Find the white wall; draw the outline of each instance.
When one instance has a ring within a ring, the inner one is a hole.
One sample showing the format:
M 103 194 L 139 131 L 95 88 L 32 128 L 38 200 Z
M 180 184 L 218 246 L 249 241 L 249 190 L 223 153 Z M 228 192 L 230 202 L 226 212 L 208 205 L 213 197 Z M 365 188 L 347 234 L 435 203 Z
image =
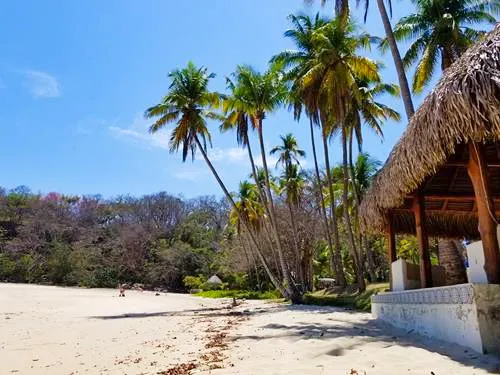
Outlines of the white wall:
M 488 283 L 486 273 L 484 269 L 485 260 L 483 248 L 482 241 L 478 241 L 470 244 L 466 246 L 467 252 L 467 256 L 469 265 L 467 269 L 466 268 L 467 273 L 468 283 Z
M 455 343 L 469 348 L 481 354 L 483 350 L 481 337 L 475 304 L 402 304 L 372 303 L 372 314 L 374 318 L 382 320 L 395 326 L 407 330 L 413 330 L 418 333 L 445 341 Z

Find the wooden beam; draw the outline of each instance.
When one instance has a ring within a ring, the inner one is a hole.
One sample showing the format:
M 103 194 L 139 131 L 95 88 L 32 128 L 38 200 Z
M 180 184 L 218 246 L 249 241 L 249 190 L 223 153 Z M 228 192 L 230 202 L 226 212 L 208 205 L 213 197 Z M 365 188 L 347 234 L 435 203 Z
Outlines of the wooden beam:
M 389 216 L 389 222 L 386 229 L 388 248 L 388 259 L 390 263 L 391 263 L 397 260 L 397 253 L 395 236 L 395 232 L 391 213 Z
M 428 288 L 433 286 L 432 277 L 432 273 L 427 232 L 425 226 L 425 216 L 424 197 L 419 195 L 413 199 L 413 209 L 415 217 L 416 229 L 416 235 L 419 249 L 420 265 L 420 272 L 421 288 Z
M 447 199 L 446 199 L 443 204 L 442 209 L 441 207 L 440 211 L 446 211 L 447 209 L 448 204 L 449 200 Z
M 392 267 L 392 263 L 397 260 L 397 252 L 395 234 L 392 216 L 392 213 L 389 213 L 388 224 L 386 229 L 387 241 L 388 251 L 389 273 L 390 290 L 394 289 L 393 288 Z
M 500 283 L 500 251 L 497 236 L 497 223 L 495 215 L 495 206 L 492 197 L 486 163 L 484 157 L 484 145 L 477 143 L 469 142 L 469 154 L 468 173 L 473 186 L 476 198 L 476 203 L 478 212 L 479 230 L 481 236 L 485 260 L 485 270 L 487 277 L 489 283 L 496 284 Z
M 468 163 L 466 162 L 446 162 L 444 165 L 444 167 L 462 167 L 466 168 L 468 167 Z M 494 161 L 492 162 L 486 162 L 487 169 L 488 168 L 500 168 L 500 162 L 498 161 Z
M 422 195 L 423 198 L 428 201 L 435 201 L 448 200 L 453 202 L 454 201 L 472 201 L 476 200 L 476 196 L 475 195 L 465 194 L 438 194 L 434 193 L 436 194 L 426 194 Z M 405 197 L 411 199 L 417 198 L 416 197 L 416 195 L 409 195 Z M 496 197 L 492 197 L 492 199 L 496 201 L 500 201 L 500 197 L 498 196 Z

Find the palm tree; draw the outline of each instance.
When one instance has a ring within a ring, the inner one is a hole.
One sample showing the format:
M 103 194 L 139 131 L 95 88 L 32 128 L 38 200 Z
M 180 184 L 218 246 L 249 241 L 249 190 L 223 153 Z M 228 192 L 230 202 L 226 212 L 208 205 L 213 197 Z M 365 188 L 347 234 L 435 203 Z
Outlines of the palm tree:
M 383 0 L 377 0 L 377 4 L 384 28 L 386 39 L 391 51 L 397 74 L 403 102 L 408 120 L 414 115 L 414 107 L 403 62 L 393 31 L 387 10 Z M 364 16 L 364 21 L 366 24 L 369 6 L 369 0 L 363 0 Z M 391 0 L 387 0 L 390 15 L 392 16 L 392 4 Z M 321 0 L 321 5 L 324 6 L 327 1 L 325 0 Z M 360 4 L 359 0 L 355 3 Z M 347 2 L 349 0 L 342 0 Z M 309 2 L 310 0 L 305 0 Z
M 413 0 L 417 12 L 404 17 L 395 25 L 394 34 L 396 40 L 413 40 L 403 59 L 404 64 L 407 67 L 418 61 L 412 84 L 414 92 L 421 92 L 429 82 L 433 74 L 436 62 L 440 59 L 442 71 L 448 68 L 468 47 L 479 39 L 485 33 L 470 27 L 479 23 L 495 24 L 496 20 L 494 16 L 500 14 L 500 3 L 496 0 Z
M 362 131 L 363 125 L 367 126 L 383 140 L 383 132 L 382 127 L 384 121 L 391 120 L 399 121 L 400 117 L 399 113 L 390 107 L 378 101 L 377 97 L 386 94 L 393 96 L 398 96 L 400 91 L 398 85 L 375 82 L 364 81 L 357 79 L 358 94 L 354 96 L 351 106 L 351 111 L 346 122 L 347 128 L 347 134 L 349 145 L 349 177 L 354 183 L 353 147 L 352 147 L 355 138 L 357 142 L 359 152 L 362 152 L 363 140 L 363 133 Z M 356 202 L 358 207 L 361 199 L 360 192 L 355 185 L 353 190 Z
M 315 59 L 316 54 L 314 36 L 330 21 L 317 15 L 313 19 L 303 14 L 288 16 L 293 27 L 285 32 L 284 36 L 292 39 L 296 46 L 296 50 L 282 52 L 272 58 L 272 62 L 280 63 L 289 70 L 285 77 L 292 82 L 291 91 L 291 105 L 294 110 L 294 117 L 298 121 L 304 108 L 309 119 L 310 135 L 314 162 L 316 182 L 319 188 L 318 192 L 321 212 L 326 236 L 330 251 L 331 267 L 336 276 L 337 283 L 343 287 L 346 283 L 343 268 L 339 235 L 336 217 L 333 215 L 334 207 L 331 208 L 333 229 L 331 230 L 326 210 L 325 200 L 322 191 L 322 180 L 320 175 L 315 143 L 314 128 L 319 122 L 319 112 L 317 100 L 317 91 L 314 87 L 309 90 L 304 90 L 302 86 L 303 77 L 309 70 Z M 326 145 L 325 152 L 325 163 L 329 165 L 328 149 Z M 331 232 L 333 230 L 333 241 Z
M 301 249 L 299 245 L 298 228 L 296 220 L 296 213 L 301 203 L 306 183 L 306 174 L 300 170 L 298 164 L 292 164 L 283 171 L 281 178 L 281 189 L 282 193 L 285 193 L 285 201 L 289 211 L 292 228 L 294 245 L 296 250 L 298 264 L 297 268 L 299 272 L 300 278 L 305 290 L 312 290 L 312 274 L 310 270 L 312 267 L 312 254 L 311 249 L 307 248 Z
M 302 82 L 304 90 L 314 90 L 317 94 L 318 105 L 323 131 L 323 140 L 325 151 L 328 147 L 327 140 L 340 128 L 342 134 L 343 158 L 347 171 L 347 157 L 346 130 L 345 125 L 349 115 L 352 111 L 352 102 L 361 100 L 361 89 L 358 85 L 359 81 L 380 82 L 380 77 L 377 63 L 356 53 L 361 49 L 368 47 L 375 39 L 366 34 L 355 35 L 355 25 L 350 22 L 345 25 L 337 18 L 330 23 L 321 28 L 314 36 L 315 48 L 316 52 L 309 69 L 303 77 Z M 356 268 L 360 269 L 358 253 L 351 222 L 348 211 L 344 210 L 344 217 L 350 253 L 355 263 Z M 331 196 L 333 197 L 333 183 L 327 159 L 326 172 Z M 358 276 L 358 286 L 360 290 L 364 289 L 364 283 L 361 272 L 357 272 Z M 344 188 L 348 189 L 348 174 L 344 178 L 347 183 Z M 333 212 L 335 200 L 331 199 Z M 346 199 L 347 190 L 342 198 Z
M 246 180 L 241 182 L 240 181 L 237 197 L 235 204 L 236 208 L 232 208 L 230 215 L 230 221 L 236 228 L 239 233 L 241 229 L 242 221 L 246 223 L 250 228 L 256 232 L 259 232 L 261 228 L 264 214 L 264 207 L 259 203 L 258 191 L 255 185 Z
M 304 176 L 299 171 L 298 167 L 300 164 L 298 158 L 306 155 L 304 151 L 298 148 L 297 139 L 290 133 L 285 136 L 281 136 L 282 144 L 274 147 L 270 152 L 271 156 L 279 152 L 279 157 L 276 165 L 283 164 L 283 171 L 280 182 L 280 191 L 286 193 L 286 201 L 290 215 L 290 219 L 292 226 L 292 233 L 298 266 L 300 283 L 304 285 L 304 276 L 301 271 L 300 262 L 301 257 L 297 234 L 297 228 L 295 216 L 295 209 L 299 203 L 304 183 Z
M 268 216 L 271 216 L 266 203 L 265 187 L 258 182 L 258 172 L 253 155 L 248 133 L 253 124 L 249 119 L 249 115 L 246 111 L 245 97 L 241 97 L 243 91 L 227 76 L 226 81 L 228 90 L 230 90 L 231 94 L 223 99 L 223 110 L 226 117 L 220 127 L 222 133 L 233 128 L 236 132 L 237 144 L 247 149 L 249 159 L 252 171 L 252 176 L 256 184 L 258 193 L 262 204 L 266 209 Z
M 235 212 L 241 215 L 231 195 L 222 181 L 208 157 L 207 152 L 207 140 L 210 144 L 211 137 L 207 127 L 206 119 L 220 119 L 219 115 L 214 111 L 220 104 L 221 98 L 220 94 L 208 90 L 209 82 L 215 75 L 203 67 L 198 68 L 190 61 L 186 68 L 175 70 L 168 75 L 170 79 L 169 91 L 160 103 L 147 109 L 145 113 L 145 118 L 157 118 L 150 128 L 150 132 L 155 133 L 170 123 L 176 123 L 170 137 L 170 152 L 174 153 L 181 148 L 183 162 L 185 162 L 190 151 L 194 160 L 196 151 L 200 151 L 207 165 L 213 174 Z M 261 261 L 273 284 L 283 295 L 287 296 L 280 283 L 271 271 L 259 248 L 258 242 L 242 216 L 240 216 L 240 220 L 247 229 Z
M 297 139 L 290 132 L 284 136 L 279 136 L 283 144 L 276 146 L 270 151 L 270 155 L 275 155 L 273 154 L 279 153 L 279 157 L 276 166 L 279 164 L 283 164 L 285 170 L 291 168 L 294 161 L 298 165 L 300 165 L 300 161 L 299 158 L 304 158 L 306 155 L 305 151 L 298 148 Z
M 265 148 L 263 132 L 263 121 L 266 115 L 276 111 L 286 100 L 288 96 L 288 89 L 282 78 L 281 68 L 281 64 L 271 64 L 270 68 L 265 73 L 259 73 L 249 66 L 239 65 L 236 71 L 233 75 L 235 81 L 232 85 L 232 96 L 238 99 L 233 103 L 233 108 L 242 113 L 246 114 L 258 134 L 260 148 L 265 178 L 265 200 L 268 206 L 268 212 L 280 262 L 289 298 L 298 302 L 301 298 L 300 294 L 293 282 L 284 257 L 278 230 L 270 181 Z M 256 174 L 254 174 L 255 181 L 257 185 L 259 184 Z

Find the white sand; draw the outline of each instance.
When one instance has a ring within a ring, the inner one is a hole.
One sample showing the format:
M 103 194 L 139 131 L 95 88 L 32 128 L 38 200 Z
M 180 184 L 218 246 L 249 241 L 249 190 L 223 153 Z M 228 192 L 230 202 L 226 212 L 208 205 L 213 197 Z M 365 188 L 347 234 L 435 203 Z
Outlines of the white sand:
M 25 285 L 0 284 L 0 374 L 113 374 L 128 375 L 160 373 L 178 364 L 192 362 L 199 366 L 191 373 L 235 374 L 349 374 L 353 368 L 361 375 L 409 374 L 435 375 L 500 373 L 500 360 L 489 356 L 483 356 L 459 347 L 407 333 L 373 321 L 369 314 L 353 313 L 339 309 L 306 306 L 294 307 L 262 302 L 250 301 L 235 309 L 227 309 L 228 301 L 202 299 L 185 295 L 165 294 L 158 296 L 151 292 L 127 292 L 126 298 L 118 298 L 116 290 L 91 290 Z M 211 339 L 216 333 L 222 336 L 221 347 Z M 219 365 L 222 369 L 208 370 Z

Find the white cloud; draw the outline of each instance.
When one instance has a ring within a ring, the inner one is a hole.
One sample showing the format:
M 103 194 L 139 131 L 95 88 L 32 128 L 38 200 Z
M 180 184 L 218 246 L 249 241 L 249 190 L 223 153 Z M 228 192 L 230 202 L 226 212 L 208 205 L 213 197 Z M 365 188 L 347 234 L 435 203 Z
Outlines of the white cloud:
M 120 139 L 125 139 L 144 144 L 149 147 L 168 149 L 169 140 L 168 139 L 168 134 L 166 131 L 162 130 L 154 134 L 149 133 L 149 129 L 150 123 L 138 114 L 131 125 L 125 128 L 119 127 L 115 125 L 107 127 L 113 137 Z
M 25 85 L 30 91 L 33 97 L 38 98 L 55 98 L 60 96 L 61 92 L 60 85 L 57 79 L 53 76 L 45 72 L 33 70 L 26 70 L 22 72 L 26 78 Z
M 217 162 L 234 163 L 245 163 L 247 160 L 247 151 L 241 148 L 236 148 L 233 147 L 229 148 L 215 148 L 208 150 L 208 154 L 211 161 Z
M 138 115 L 130 126 L 126 127 L 110 126 L 108 128 L 112 136 L 118 139 L 127 139 L 137 143 L 143 144 L 151 148 L 159 148 L 167 150 L 169 149 L 169 139 L 170 135 L 167 130 L 161 130 L 154 134 L 150 134 L 148 130 L 151 122 Z M 215 163 L 238 164 L 243 164 L 247 162 L 247 153 L 244 149 L 235 147 L 223 148 L 216 147 L 208 149 L 208 155 L 211 161 Z M 195 158 L 201 159 L 203 157 L 198 153 Z

